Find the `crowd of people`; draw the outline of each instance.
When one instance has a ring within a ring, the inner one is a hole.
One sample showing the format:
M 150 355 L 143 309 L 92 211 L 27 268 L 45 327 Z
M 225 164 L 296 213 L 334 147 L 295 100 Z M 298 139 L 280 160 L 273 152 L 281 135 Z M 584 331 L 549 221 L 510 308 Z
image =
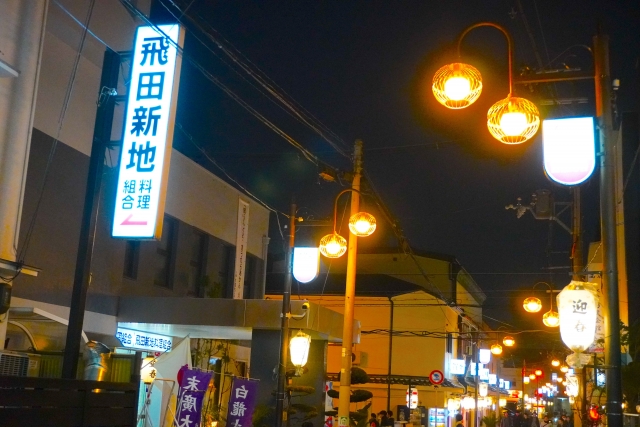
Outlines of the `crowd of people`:
M 373 411 L 369 420 L 369 427 L 383 427 L 388 426 L 393 427 L 395 422 L 393 415 L 393 411 L 389 410 L 389 411 L 382 410 L 377 415 Z
M 544 415 L 541 421 L 535 412 L 522 411 L 517 410 L 513 415 L 506 411 L 503 412 L 503 416 L 500 421 L 500 427 L 574 427 L 571 419 L 567 414 L 562 414 L 553 419 L 547 414 Z

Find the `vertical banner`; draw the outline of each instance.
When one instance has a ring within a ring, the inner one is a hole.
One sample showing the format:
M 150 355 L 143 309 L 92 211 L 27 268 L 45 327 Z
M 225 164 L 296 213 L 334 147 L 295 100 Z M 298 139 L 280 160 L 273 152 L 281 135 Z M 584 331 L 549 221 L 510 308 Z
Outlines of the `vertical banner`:
M 325 412 L 334 410 L 333 403 L 333 398 L 328 395 L 328 391 L 332 389 L 332 381 L 325 382 Z M 334 423 L 334 417 L 325 415 L 325 419 L 324 426 L 327 427 L 333 427 Z
M 229 427 L 251 427 L 253 414 L 255 407 L 257 393 L 258 381 L 236 377 L 233 380 L 228 408 L 227 421 L 226 425 Z
M 154 27 L 142 26 L 137 29 L 133 49 L 131 77 L 123 130 L 112 232 L 113 237 L 149 239 L 161 237 L 175 118 L 181 63 L 176 46 L 182 46 L 184 33 L 178 24 Z
M 203 400 L 212 376 L 212 372 L 206 372 L 185 368 L 181 372 L 178 406 L 176 412 L 176 418 L 179 426 L 200 427 L 200 424 Z
M 242 200 L 243 199 L 238 199 L 238 213 L 237 222 L 236 245 L 233 293 L 233 299 L 243 299 L 245 265 L 246 261 L 246 254 L 248 237 L 249 215 L 249 203 Z

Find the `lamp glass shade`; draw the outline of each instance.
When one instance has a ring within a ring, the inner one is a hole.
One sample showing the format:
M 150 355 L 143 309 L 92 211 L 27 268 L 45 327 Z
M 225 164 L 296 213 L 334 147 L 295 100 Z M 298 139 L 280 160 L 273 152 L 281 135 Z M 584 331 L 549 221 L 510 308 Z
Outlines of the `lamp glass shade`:
M 328 258 L 338 258 L 342 256 L 346 252 L 347 248 L 347 241 L 343 237 L 336 233 L 332 233 L 323 237 L 320 242 L 319 249 L 321 254 Z
M 539 369 L 538 369 L 534 371 L 535 375 L 536 376 L 538 377 L 543 375 L 543 371 Z
M 573 281 L 563 289 L 557 297 L 558 308 L 560 315 L 560 329 L 561 337 L 566 346 L 575 352 L 584 352 L 589 348 L 595 339 L 598 309 L 598 302 L 597 285 L 592 283 Z
M 511 347 L 515 345 L 515 339 L 511 336 L 505 336 L 503 339 L 503 344 L 508 347 Z
M 351 216 L 349 220 L 349 228 L 352 234 L 361 237 L 369 236 L 375 231 L 376 227 L 376 220 L 374 216 L 368 213 L 364 212 L 360 212 Z
M 537 132 L 540 125 L 540 114 L 535 104 L 523 98 L 513 97 L 508 97 L 492 105 L 487 114 L 487 124 L 489 131 L 494 138 L 505 144 L 518 144 L 523 143 L 532 138 Z
M 478 391 L 480 396 L 482 397 L 486 397 L 488 393 L 488 384 L 486 383 L 480 383 L 478 386 Z
M 491 357 L 491 351 L 488 349 L 479 349 L 479 359 L 480 363 L 485 364 L 486 364 L 490 363 Z
M 550 327 L 558 327 L 560 323 L 560 321 L 559 314 L 551 309 L 543 315 L 543 322 L 545 326 Z
M 536 378 L 536 375 L 534 374 L 530 374 L 529 377 L 532 381 L 533 380 Z
M 542 306 L 541 300 L 535 297 L 529 297 L 524 300 L 523 304 L 523 308 L 528 312 L 533 313 L 538 312 L 541 310 Z
M 554 359 L 551 361 L 551 365 L 555 367 L 561 366 L 560 365 L 560 361 L 558 359 Z
M 307 283 L 315 279 L 319 272 L 319 261 L 320 255 L 319 248 L 311 247 L 295 247 L 293 255 L 293 275 L 298 282 L 303 283 Z
M 568 366 L 564 365 L 560 367 L 560 371 L 564 373 L 568 372 L 569 369 Z
M 306 365 L 308 358 L 309 351 L 311 339 L 309 335 L 305 334 L 300 330 L 290 341 L 289 350 L 292 364 L 297 367 L 302 367 Z
M 501 345 L 496 343 L 497 344 L 493 344 L 490 349 L 492 354 L 496 355 L 500 355 L 501 354 L 503 350 Z
M 480 72 L 474 67 L 470 65 L 462 63 L 453 63 L 442 67 L 436 72 L 433 79 L 432 88 L 433 93 L 438 102 L 450 109 L 459 109 L 467 107 L 476 101 L 480 95 L 482 90 L 482 78 Z

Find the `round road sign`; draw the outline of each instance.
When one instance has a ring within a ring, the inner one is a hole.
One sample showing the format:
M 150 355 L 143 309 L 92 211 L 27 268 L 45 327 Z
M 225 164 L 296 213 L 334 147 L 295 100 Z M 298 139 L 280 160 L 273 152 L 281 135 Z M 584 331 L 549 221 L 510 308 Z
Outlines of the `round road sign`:
M 437 385 L 441 385 L 444 380 L 444 376 L 442 372 L 438 370 L 433 370 L 429 375 L 429 379 L 432 384 Z

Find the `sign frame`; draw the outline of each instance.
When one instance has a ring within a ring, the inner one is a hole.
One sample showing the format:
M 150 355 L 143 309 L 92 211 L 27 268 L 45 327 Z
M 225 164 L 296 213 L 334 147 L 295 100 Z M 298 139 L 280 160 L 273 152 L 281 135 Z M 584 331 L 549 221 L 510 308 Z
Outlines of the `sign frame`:
M 444 379 L 444 375 L 442 371 L 438 370 L 434 370 L 430 372 L 429 377 L 430 382 L 434 385 L 439 385 L 443 383 Z

